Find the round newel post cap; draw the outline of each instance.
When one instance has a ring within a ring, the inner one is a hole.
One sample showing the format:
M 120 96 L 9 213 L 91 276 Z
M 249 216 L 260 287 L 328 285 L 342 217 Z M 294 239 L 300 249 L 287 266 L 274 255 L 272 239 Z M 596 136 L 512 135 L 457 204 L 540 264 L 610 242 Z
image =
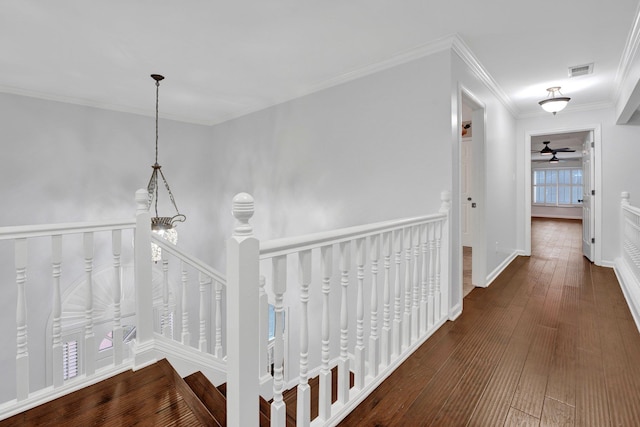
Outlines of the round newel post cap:
M 148 189 L 138 189 L 135 194 L 136 208 L 139 213 L 141 212 L 145 212 L 148 210 L 149 204 L 149 194 L 147 190 Z
M 254 199 L 249 193 L 239 193 L 233 198 L 232 207 L 232 213 L 238 222 L 234 230 L 234 235 L 252 235 L 252 226 L 248 223 L 254 213 Z
M 441 204 L 440 211 L 441 213 L 445 213 L 449 211 L 451 207 L 451 192 L 448 190 L 443 190 L 441 193 Z
M 630 197 L 630 193 L 626 191 L 622 191 L 621 194 L 622 203 L 625 204 L 629 204 Z

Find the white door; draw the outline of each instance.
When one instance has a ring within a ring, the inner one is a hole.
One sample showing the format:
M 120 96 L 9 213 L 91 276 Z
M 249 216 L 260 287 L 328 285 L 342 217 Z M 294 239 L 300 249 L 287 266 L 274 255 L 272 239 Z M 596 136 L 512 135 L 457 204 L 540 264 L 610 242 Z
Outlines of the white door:
M 463 246 L 472 247 L 473 240 L 472 239 L 472 192 L 473 188 L 472 183 L 473 172 L 472 149 L 472 138 L 463 138 L 461 148 L 461 194 L 462 230 L 461 230 Z
M 583 146 L 582 168 L 583 189 L 582 202 L 583 250 L 583 255 L 593 262 L 594 255 L 595 233 L 595 224 L 592 207 L 595 194 L 593 186 L 594 179 L 593 152 L 593 132 L 592 131 Z

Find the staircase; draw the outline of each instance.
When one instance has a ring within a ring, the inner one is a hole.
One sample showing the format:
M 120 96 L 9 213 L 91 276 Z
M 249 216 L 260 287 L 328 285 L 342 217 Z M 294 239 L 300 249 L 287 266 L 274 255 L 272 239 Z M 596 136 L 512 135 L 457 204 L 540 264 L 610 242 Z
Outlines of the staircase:
M 151 365 L 136 371 L 130 370 L 98 383 L 29 410 L 0 422 L 0 427 L 21 426 L 55 426 L 59 425 L 72 426 L 98 425 L 103 426 L 142 425 L 165 426 L 169 425 L 192 426 L 227 426 L 226 406 L 226 383 L 216 387 L 199 371 L 182 379 L 165 358 Z M 286 427 L 295 427 L 297 392 L 295 388 L 282 393 L 287 407 Z M 270 427 L 270 403 L 260 396 L 260 427 Z M 312 400 L 317 402 L 318 390 L 318 376 L 309 380 L 312 392 Z M 317 417 L 317 405 L 312 405 L 311 418 Z M 334 384 L 337 381 L 337 368 L 332 371 Z

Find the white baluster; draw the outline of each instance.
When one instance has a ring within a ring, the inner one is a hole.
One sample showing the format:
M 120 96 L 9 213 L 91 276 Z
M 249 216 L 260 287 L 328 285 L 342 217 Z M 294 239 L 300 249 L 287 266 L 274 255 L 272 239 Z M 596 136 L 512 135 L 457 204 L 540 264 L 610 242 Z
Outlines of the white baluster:
M 84 255 L 86 286 L 84 342 L 84 360 L 85 374 L 89 376 L 94 374 L 96 365 L 95 360 L 96 349 L 95 348 L 95 337 L 93 329 L 93 293 L 92 289 L 93 253 L 93 233 L 89 232 L 83 233 L 84 251 Z
M 338 402 L 342 404 L 346 404 L 349 398 L 350 380 L 350 372 L 348 350 L 348 291 L 350 263 L 350 242 L 342 242 L 340 245 L 340 260 L 341 282 L 342 291 L 341 296 L 340 323 L 340 354 L 338 362 Z
M 411 328 L 412 318 L 411 314 L 412 306 L 412 299 L 411 294 L 412 290 L 411 269 L 412 251 L 411 253 L 412 241 L 411 228 L 404 228 L 404 236 L 405 264 L 404 287 L 405 298 L 404 299 L 404 314 L 403 321 L 402 344 L 406 349 L 411 343 Z
M 283 369 L 284 357 L 284 348 L 283 335 L 284 319 L 283 296 L 286 291 L 286 277 L 287 263 L 286 256 L 280 256 L 272 258 L 273 290 L 275 297 L 275 331 L 274 354 L 274 373 L 273 390 L 274 394 L 273 401 L 271 405 L 271 427 L 281 427 L 285 426 L 286 418 L 286 406 L 283 399 L 284 383 Z
M 383 305 L 383 323 L 381 339 L 381 362 L 384 367 L 388 366 L 390 362 L 391 352 L 391 292 L 390 288 L 391 244 L 391 232 L 383 233 L 384 276 L 383 295 L 384 302 Z
M 227 366 L 227 426 L 257 426 L 259 422 L 259 355 L 259 318 L 259 241 L 254 237 L 252 227 L 249 222 L 254 212 L 254 200 L 249 194 L 241 193 L 234 197 L 232 212 L 237 221 L 232 237 L 227 241 L 227 320 L 226 324 Z M 272 423 L 274 419 L 274 412 L 272 408 Z
M 259 335 L 259 374 L 261 378 L 264 377 L 270 376 L 270 369 L 268 361 L 269 357 L 268 350 L 269 333 L 268 322 L 269 313 L 268 306 L 268 296 L 265 289 L 266 281 L 265 277 L 261 275 L 259 278 Z M 216 297 L 217 295 L 217 287 L 218 283 L 216 281 Z
M 420 331 L 422 335 L 426 333 L 428 329 L 428 251 L 428 224 L 424 224 L 420 226 L 422 246 L 422 258 L 421 285 L 420 318 Z
M 414 253 L 413 268 L 412 311 L 412 339 L 415 343 L 419 336 L 419 321 L 420 315 L 419 311 L 420 291 L 420 279 L 419 275 L 420 269 L 419 263 L 420 259 L 420 238 L 419 227 L 412 227 L 411 231 L 413 234 L 413 249 Z
M 203 273 L 199 273 L 199 350 L 202 352 L 207 352 L 206 324 L 207 315 L 206 308 L 206 287 L 207 282 L 206 278 Z
M 431 328 L 435 322 L 435 231 L 436 223 L 428 223 L 428 235 L 429 257 L 429 267 L 428 290 L 428 327 Z
M 400 355 L 401 351 L 402 316 L 401 293 L 401 280 L 400 276 L 401 262 L 402 238 L 402 230 L 396 230 L 394 233 L 395 271 L 394 276 L 394 317 L 392 337 L 393 343 L 393 354 Z
M 169 304 L 169 283 L 168 272 L 169 264 L 167 251 L 162 251 L 161 256 L 163 276 L 163 282 L 162 295 L 163 299 L 162 318 L 162 329 L 161 331 L 162 335 L 168 338 L 172 338 L 172 334 L 170 321 Z
M 321 251 L 322 287 L 323 298 L 322 313 L 322 329 L 321 327 L 322 341 L 321 355 L 322 363 L 319 378 L 319 418 L 322 420 L 328 420 L 331 415 L 332 391 L 332 373 L 329 365 L 330 351 L 330 282 L 332 274 L 333 256 L 332 246 L 322 246 Z
M 364 270 L 365 254 L 364 245 L 366 240 L 364 238 L 356 239 L 356 254 L 357 276 L 356 322 L 356 342 L 354 354 L 354 384 L 357 389 L 364 389 L 365 365 L 364 327 Z
M 300 368 L 299 383 L 297 389 L 297 398 L 296 423 L 297 427 L 308 427 L 310 423 L 311 397 L 311 390 L 308 381 L 308 358 L 309 336 L 308 308 L 309 294 L 309 287 L 311 280 L 311 250 L 306 250 L 298 253 L 298 275 L 300 287 L 301 316 L 300 329 Z
M 219 281 L 215 281 L 215 338 L 214 355 L 216 358 L 223 359 L 222 338 L 222 285 Z
M 52 237 L 52 270 L 54 294 L 53 302 L 52 321 L 52 360 L 53 386 L 56 387 L 62 386 L 64 381 L 63 372 L 63 346 L 61 336 L 61 292 L 60 287 L 61 267 L 62 235 L 56 235 Z
M 379 235 L 372 235 L 371 240 L 370 258 L 371 260 L 371 277 L 370 322 L 369 353 L 369 373 L 374 379 L 378 374 L 378 370 L 380 359 L 380 349 L 378 333 L 378 273 L 379 241 Z
M 189 318 L 188 311 L 188 275 L 186 267 L 186 264 L 182 261 L 181 266 L 182 274 L 181 272 L 182 295 L 181 306 L 182 316 L 182 320 L 181 341 L 183 345 L 190 346 Z
M 112 235 L 112 248 L 114 271 L 113 297 L 114 305 L 114 314 L 112 336 L 114 365 L 119 366 L 123 360 L 123 331 L 121 321 L 121 295 L 122 291 L 121 284 L 121 246 L 122 248 L 121 230 L 113 230 Z
M 29 360 L 28 347 L 27 306 L 25 289 L 27 261 L 27 239 L 16 239 L 14 243 L 17 292 L 16 325 L 17 333 L 16 342 L 17 346 L 16 359 L 16 397 L 18 401 L 26 399 L 29 394 Z

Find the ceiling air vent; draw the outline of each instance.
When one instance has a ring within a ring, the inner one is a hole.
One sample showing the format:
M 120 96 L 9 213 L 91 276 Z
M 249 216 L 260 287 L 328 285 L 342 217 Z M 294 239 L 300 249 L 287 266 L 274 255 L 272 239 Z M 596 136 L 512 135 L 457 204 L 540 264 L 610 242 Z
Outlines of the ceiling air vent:
M 569 67 L 568 76 L 571 78 L 585 75 L 590 74 L 593 72 L 593 63 L 588 64 Z

